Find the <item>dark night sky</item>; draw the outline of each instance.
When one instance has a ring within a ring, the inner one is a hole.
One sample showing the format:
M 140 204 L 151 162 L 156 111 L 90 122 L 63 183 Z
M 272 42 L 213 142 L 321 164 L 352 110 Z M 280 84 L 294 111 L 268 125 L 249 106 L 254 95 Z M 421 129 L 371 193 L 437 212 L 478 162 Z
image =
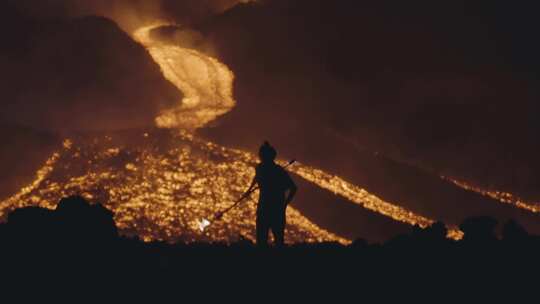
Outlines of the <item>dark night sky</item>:
M 539 20 L 535 15 L 540 5 L 535 1 L 510 2 L 499 0 L 408 1 L 278 0 L 242 5 L 221 13 L 232 1 L 24 1 L 3 1 L 0 15 L 3 44 L 0 54 L 3 111 L 0 117 L 4 123 L 16 123 L 48 130 L 90 128 L 128 128 L 149 125 L 157 111 L 178 98 L 180 93 L 165 81 L 147 54 L 112 22 L 98 18 L 79 18 L 87 13 L 116 18 L 122 28 L 129 28 L 132 20 L 164 16 L 201 31 L 218 52 L 220 57 L 236 74 L 235 90 L 238 106 L 206 133 L 221 142 L 253 148 L 263 136 L 283 146 L 285 153 L 306 156 L 310 161 L 333 170 L 356 158 L 359 151 L 378 151 L 392 158 L 476 181 L 538 197 L 539 148 L 538 91 L 540 64 Z M 138 16 L 129 18 L 119 13 L 124 9 Z

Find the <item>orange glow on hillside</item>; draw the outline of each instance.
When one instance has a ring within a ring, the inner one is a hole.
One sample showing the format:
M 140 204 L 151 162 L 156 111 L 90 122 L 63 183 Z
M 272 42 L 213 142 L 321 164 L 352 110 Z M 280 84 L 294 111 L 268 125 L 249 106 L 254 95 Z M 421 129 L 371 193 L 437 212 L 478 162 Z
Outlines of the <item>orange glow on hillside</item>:
M 162 23 L 140 28 L 133 35 L 136 40 L 146 47 L 152 57 L 160 67 L 165 77 L 185 95 L 173 109 L 165 109 L 156 119 L 156 126 L 164 128 L 184 129 L 169 138 L 165 138 L 171 145 L 164 148 L 155 143 L 165 140 L 146 132 L 139 137 L 144 143 L 133 146 L 117 145 L 111 136 L 88 139 L 66 139 L 61 149 L 52 155 L 43 167 L 37 172 L 35 180 L 12 197 L 0 203 L 0 213 L 4 218 L 11 209 L 32 205 L 53 208 L 62 197 L 79 194 L 92 201 L 103 202 L 114 214 L 116 223 L 122 233 L 140 236 L 143 240 L 186 241 L 233 241 L 241 237 L 254 240 L 256 205 L 252 202 L 246 202 L 210 225 L 199 219 L 210 218 L 217 212 L 229 206 L 246 190 L 253 176 L 257 157 L 251 153 L 218 145 L 195 136 L 192 132 L 231 110 L 237 104 L 233 98 L 233 72 L 218 60 L 196 51 L 152 40 L 150 30 L 166 24 Z M 358 205 L 404 223 L 425 227 L 432 224 L 433 220 L 414 213 L 394 203 L 387 202 L 361 188 L 339 177 L 297 162 L 289 169 L 299 176 Z M 294 205 L 287 210 L 288 223 L 286 237 L 287 242 L 310 242 L 333 241 L 349 243 L 348 239 L 336 235 L 314 224 L 295 209 Z M 463 233 L 452 227 L 449 231 L 449 238 L 460 239 Z

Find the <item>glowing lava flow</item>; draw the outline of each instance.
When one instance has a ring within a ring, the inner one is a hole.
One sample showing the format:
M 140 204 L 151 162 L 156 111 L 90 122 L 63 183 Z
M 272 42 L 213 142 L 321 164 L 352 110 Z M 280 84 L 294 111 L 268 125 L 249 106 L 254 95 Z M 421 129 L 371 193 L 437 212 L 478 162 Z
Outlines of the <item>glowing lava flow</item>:
M 39 172 L 35 181 L 19 193 L 0 204 L 0 211 L 4 216 L 15 208 L 31 205 L 53 208 L 61 198 L 71 195 L 81 195 L 89 200 L 103 202 L 114 214 L 115 222 L 123 234 L 140 236 L 144 241 L 161 240 L 171 242 L 215 241 L 232 242 L 242 237 L 254 241 L 256 205 L 247 201 L 204 230 L 197 219 L 206 218 L 227 207 L 246 190 L 254 173 L 253 166 L 236 157 L 227 155 L 218 150 L 201 149 L 185 138 L 160 133 L 156 136 L 147 134 L 142 136 L 136 144 L 118 145 L 112 136 L 75 139 L 60 152 L 55 154 Z M 288 223 L 286 238 L 288 242 L 310 242 L 333 241 L 348 244 L 349 240 L 337 236 L 313 224 L 292 207 L 287 210 Z M 159 145 L 163 141 L 167 141 L 166 145 Z
M 126 146 L 117 145 L 112 137 L 78 139 L 73 142 L 67 140 L 62 151 L 55 154 L 39 172 L 36 181 L 16 195 L 0 204 L 2 216 L 15 208 L 31 205 L 53 208 L 62 197 L 79 194 L 92 201 L 102 202 L 115 214 L 115 222 L 123 234 L 136 235 L 147 241 L 155 240 L 192 242 L 197 241 L 234 241 L 240 236 L 254 241 L 256 204 L 248 201 L 202 230 L 200 218 L 208 218 L 227 207 L 246 190 L 254 174 L 253 167 L 257 160 L 254 154 L 217 145 L 194 136 L 186 132 L 180 132 L 177 136 L 166 138 L 146 134 L 142 143 Z M 386 202 L 347 182 L 340 178 L 301 164 L 296 164 L 289 169 L 310 181 L 369 209 L 406 223 L 427 226 L 433 221 Z M 350 241 L 320 228 L 301 215 L 294 207 L 289 207 L 287 214 L 288 224 L 286 238 L 288 242 L 306 242 L 337 241 L 345 244 Z M 458 240 L 462 233 L 452 228 L 448 236 Z M 169 144 L 174 143 L 175 147 L 164 148 L 159 144 L 164 140 Z
M 151 38 L 151 31 L 167 23 L 158 23 L 153 25 L 142 27 L 133 33 L 134 39 L 145 46 L 156 63 L 160 66 L 165 78 L 175 85 L 185 95 L 175 108 L 164 110 L 156 120 L 157 127 L 170 128 L 196 129 L 205 125 L 209 122 L 231 110 L 235 105 L 235 101 L 232 96 L 234 75 L 225 65 L 213 58 L 194 50 L 164 43 Z
M 136 235 L 147 241 L 153 240 L 178 241 L 233 241 L 241 237 L 254 240 L 256 204 L 246 202 L 210 225 L 199 222 L 200 218 L 209 218 L 218 211 L 227 207 L 245 191 L 254 174 L 253 165 L 258 161 L 254 154 L 217 145 L 199 138 L 183 130 L 177 136 L 166 138 L 171 133 L 154 135 L 144 134 L 135 144 L 121 145 L 110 137 L 96 138 L 82 138 L 65 142 L 63 150 L 54 154 L 38 172 L 35 181 L 12 197 L 0 203 L 0 212 L 3 217 L 11 210 L 21 206 L 32 205 L 53 208 L 62 197 L 79 193 L 91 201 L 103 202 L 114 214 L 116 223 L 123 234 Z M 234 77 L 231 71 L 217 60 L 195 51 L 151 40 L 150 31 L 159 25 L 140 28 L 134 35 L 135 39 L 145 46 L 168 80 L 180 89 L 185 96 L 176 108 L 165 110 L 155 121 L 159 127 L 171 128 L 196 129 L 229 111 L 235 104 L 232 94 L 232 84 Z M 384 201 L 363 189 L 336 176 L 302 164 L 297 164 L 290 168 L 294 173 L 315 184 L 366 208 L 405 223 L 425 227 L 434 221 L 395 205 Z M 292 207 L 287 210 L 288 223 L 286 237 L 287 242 L 309 242 L 334 241 L 345 243 L 350 242 L 319 227 L 311 222 Z M 458 240 L 462 234 L 458 229 L 450 229 L 449 236 Z
M 461 181 L 445 176 L 441 176 L 442 179 L 452 183 L 457 186 L 461 188 L 466 190 L 475 192 L 484 196 L 486 196 L 496 200 L 502 203 L 509 204 L 522 209 L 535 213 L 540 213 L 540 202 L 528 202 L 510 193 L 501 191 L 490 190 L 486 190 L 476 186 L 471 185 L 465 182 Z
M 37 202 L 31 200 L 31 196 L 29 201 L 28 199 L 30 194 L 37 189 L 50 173 L 54 170 L 54 166 L 60 157 L 60 153 L 54 152 L 47 160 L 43 167 L 38 170 L 35 178 L 30 184 L 23 188 L 16 194 L 5 200 L 0 203 L 0 217 L 4 217 L 7 213 L 6 210 L 12 210 L 32 205 Z M 41 207 L 53 208 L 53 205 L 46 204 Z
M 141 28 L 133 34 L 136 40 L 146 47 L 155 61 L 161 68 L 166 78 L 179 88 L 186 96 L 178 110 L 168 111 L 157 119 L 158 126 L 167 127 L 179 125 L 185 125 L 195 128 L 202 126 L 219 115 L 223 114 L 235 105 L 232 95 L 232 88 L 233 74 L 229 69 L 218 61 L 192 50 L 185 49 L 175 46 L 166 45 L 155 41 L 151 38 L 150 31 L 165 24 L 158 24 Z M 414 225 L 418 224 L 423 227 L 430 225 L 433 221 L 404 209 L 396 205 L 385 202 L 375 196 L 368 193 L 364 190 L 337 177 L 316 169 L 305 166 L 295 166 L 292 170 L 305 179 L 346 198 L 368 209 L 375 211 L 399 221 Z M 210 83 L 198 81 L 200 75 L 216 75 Z M 237 150 L 236 153 L 244 153 L 245 161 L 255 163 L 254 156 Z M 450 229 L 450 237 L 459 238 L 461 234 L 457 229 Z M 192 109 L 196 109 L 195 115 L 185 115 Z M 197 67 L 203 67 L 203 73 Z M 209 103 L 204 101 L 208 99 Z
M 424 217 L 397 205 L 384 201 L 376 196 L 369 193 L 364 189 L 348 182 L 337 176 L 329 174 L 321 170 L 307 166 L 297 162 L 294 166 L 291 166 L 289 170 L 324 189 L 328 190 L 351 201 L 365 208 L 386 216 L 390 217 L 395 220 L 412 225 L 418 225 L 422 227 L 426 227 L 434 223 L 434 220 Z M 228 148 L 196 138 L 183 132 L 184 136 L 195 144 L 204 149 L 230 157 L 234 155 L 242 161 L 253 164 L 257 163 L 257 157 L 250 153 L 235 149 Z M 455 227 L 449 227 L 448 237 L 457 240 L 462 238 L 463 234 L 460 230 Z

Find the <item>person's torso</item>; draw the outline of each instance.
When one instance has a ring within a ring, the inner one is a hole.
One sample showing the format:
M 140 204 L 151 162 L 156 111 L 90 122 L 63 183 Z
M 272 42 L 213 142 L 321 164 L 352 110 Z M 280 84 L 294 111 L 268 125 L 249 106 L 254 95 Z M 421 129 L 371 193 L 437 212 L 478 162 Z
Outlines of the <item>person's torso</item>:
M 260 204 L 279 204 L 283 203 L 286 190 L 287 190 L 287 174 L 283 168 L 276 164 L 259 164 L 256 169 L 256 181 L 260 189 L 259 200 Z

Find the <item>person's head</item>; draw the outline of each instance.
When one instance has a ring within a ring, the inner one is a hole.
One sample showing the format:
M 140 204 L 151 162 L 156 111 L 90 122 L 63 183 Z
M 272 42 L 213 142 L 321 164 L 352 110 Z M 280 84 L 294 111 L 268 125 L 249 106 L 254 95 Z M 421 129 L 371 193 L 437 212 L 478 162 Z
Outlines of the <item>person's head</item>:
M 259 149 L 259 157 L 261 161 L 266 163 L 268 162 L 272 162 L 276 159 L 277 154 L 276 150 L 266 141 L 261 146 Z

